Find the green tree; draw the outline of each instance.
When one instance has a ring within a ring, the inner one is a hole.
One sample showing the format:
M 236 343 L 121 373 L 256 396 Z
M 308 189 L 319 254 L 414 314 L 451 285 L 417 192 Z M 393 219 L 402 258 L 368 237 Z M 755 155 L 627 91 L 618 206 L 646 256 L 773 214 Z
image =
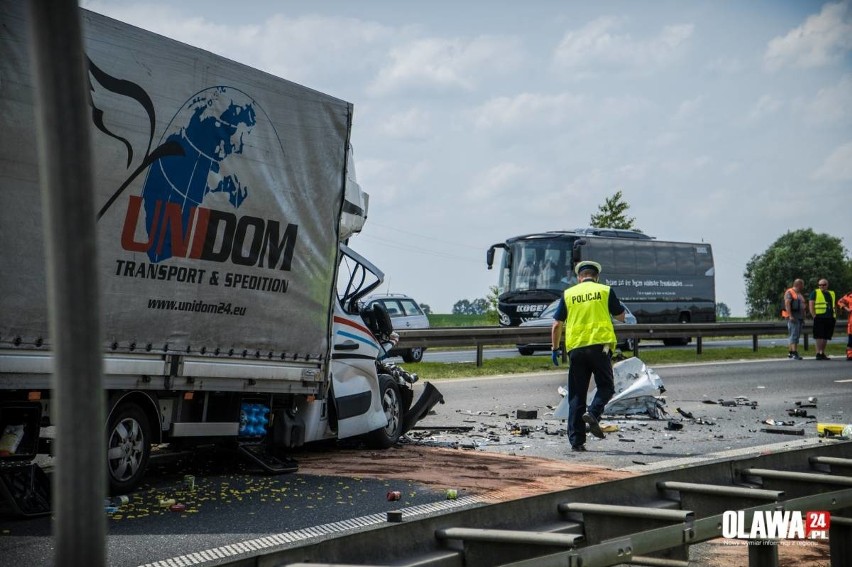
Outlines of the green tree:
M 487 313 L 496 315 L 498 310 L 498 298 L 499 294 L 498 287 L 499 286 L 493 285 L 489 287 L 489 292 L 486 297 L 488 305 Z
M 472 314 L 470 300 L 464 299 L 456 302 L 452 309 L 452 314 L 460 314 L 465 315 Z
M 635 218 L 630 218 L 626 217 L 626 213 L 630 205 L 623 200 L 622 190 L 618 190 L 612 197 L 606 198 L 604 204 L 600 205 L 596 214 L 592 214 L 590 222 L 592 228 L 609 228 L 633 230 L 641 232 L 635 225 Z
M 469 315 L 483 315 L 489 312 L 489 303 L 487 299 L 483 298 L 477 298 L 472 301 L 465 299 L 457 301 L 454 305 L 452 311 L 453 314 Z
M 817 234 L 810 228 L 788 232 L 780 237 L 762 254 L 753 256 L 747 264 L 744 276 L 746 281 L 746 302 L 749 318 L 775 318 L 779 317 L 784 292 L 796 278 L 804 279 L 806 295 L 815 288 L 819 278 L 829 279 L 831 289 L 844 294 L 852 285 L 852 262 L 840 239 L 826 234 Z
M 716 317 L 722 319 L 731 317 L 731 312 L 730 308 L 726 304 L 722 302 L 718 302 L 716 305 Z

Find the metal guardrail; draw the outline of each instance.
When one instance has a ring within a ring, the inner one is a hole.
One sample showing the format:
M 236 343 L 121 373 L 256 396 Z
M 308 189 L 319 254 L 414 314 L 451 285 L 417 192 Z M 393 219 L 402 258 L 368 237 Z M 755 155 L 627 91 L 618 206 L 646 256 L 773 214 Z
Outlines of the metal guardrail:
M 409 348 L 414 346 L 433 347 L 475 347 L 477 352 L 477 367 L 482 365 L 484 346 L 507 345 L 550 342 L 550 329 L 542 327 L 513 327 L 479 326 L 475 327 L 463 327 L 399 330 L 400 339 L 399 348 Z M 697 354 L 703 353 L 703 338 L 751 336 L 753 352 L 758 350 L 758 338 L 762 336 L 788 336 L 786 321 L 765 322 L 690 323 L 617 325 L 615 329 L 619 341 L 630 339 L 638 340 L 634 354 L 638 355 L 640 340 L 685 339 L 695 340 Z M 802 333 L 805 351 L 809 346 L 809 339 L 813 326 L 812 321 L 806 321 Z M 836 327 L 836 334 L 846 334 L 846 321 L 838 320 Z

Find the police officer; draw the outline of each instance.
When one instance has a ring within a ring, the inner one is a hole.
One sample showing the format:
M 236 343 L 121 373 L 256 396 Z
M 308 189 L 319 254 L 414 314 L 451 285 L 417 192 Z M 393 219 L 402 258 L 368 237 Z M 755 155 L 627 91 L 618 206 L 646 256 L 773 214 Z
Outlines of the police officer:
M 569 406 L 568 427 L 568 436 L 572 451 L 585 451 L 586 425 L 591 433 L 600 439 L 605 436 L 598 422 L 605 406 L 614 394 L 614 381 L 610 354 L 616 343 L 616 337 L 611 317 L 623 322 L 625 315 L 624 309 L 611 287 L 598 283 L 601 265 L 592 261 L 580 261 L 575 268 L 579 283 L 565 290 L 554 317 L 552 328 L 552 362 L 558 366 L 563 326 L 567 324 L 565 346 L 569 358 L 568 389 Z M 595 379 L 596 393 L 587 411 L 586 400 L 592 373 Z

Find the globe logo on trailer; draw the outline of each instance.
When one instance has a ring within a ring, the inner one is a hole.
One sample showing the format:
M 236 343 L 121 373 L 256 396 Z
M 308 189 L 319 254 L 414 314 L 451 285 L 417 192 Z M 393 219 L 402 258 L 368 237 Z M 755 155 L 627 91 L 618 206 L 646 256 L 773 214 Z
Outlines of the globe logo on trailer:
M 148 250 L 149 259 L 155 263 L 172 257 L 175 238 L 187 239 L 195 209 L 200 206 L 208 195 L 223 194 L 234 208 L 239 208 L 249 195 L 249 187 L 240 178 L 240 167 L 244 160 L 239 159 L 245 151 L 247 139 L 258 122 L 254 101 L 239 90 L 218 85 L 197 93 L 182 108 L 171 121 L 163 141 L 180 144 L 184 155 L 172 155 L 161 158 L 150 167 L 142 192 L 142 199 L 145 211 L 145 224 L 151 245 Z M 176 228 L 168 222 L 167 211 L 176 204 L 180 210 L 180 235 L 174 234 Z

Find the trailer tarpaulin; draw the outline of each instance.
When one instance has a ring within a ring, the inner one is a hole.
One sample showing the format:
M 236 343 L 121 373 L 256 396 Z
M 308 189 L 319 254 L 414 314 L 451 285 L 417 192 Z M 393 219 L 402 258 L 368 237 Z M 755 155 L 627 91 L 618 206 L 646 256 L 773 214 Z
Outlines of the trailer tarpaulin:
M 192 352 L 228 351 L 322 358 L 326 353 L 345 181 L 351 104 L 195 48 L 145 31 L 84 10 L 83 25 L 91 98 L 91 134 L 94 156 L 95 192 L 105 347 L 120 350 L 144 349 Z M 44 256 L 33 104 L 33 83 L 28 58 L 24 2 L 0 2 L 0 78 L 4 87 L 0 92 L 0 225 L 0 345 L 50 345 L 47 323 Z

